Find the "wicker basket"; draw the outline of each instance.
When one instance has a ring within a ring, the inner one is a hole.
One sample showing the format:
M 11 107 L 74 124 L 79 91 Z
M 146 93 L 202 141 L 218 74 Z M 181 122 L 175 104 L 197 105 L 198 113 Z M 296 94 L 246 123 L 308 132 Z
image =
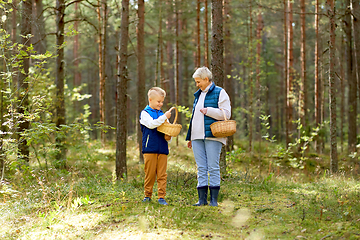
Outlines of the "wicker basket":
M 172 137 L 176 137 L 179 134 L 182 127 L 180 124 L 176 124 L 177 117 L 178 115 L 178 111 L 176 107 L 173 107 L 169 110 L 175 109 L 176 114 L 174 120 L 174 121 L 172 124 L 167 121 L 166 121 L 161 125 L 158 127 L 157 128 L 158 131 L 163 133 Z
M 225 113 L 223 109 L 221 109 L 223 112 L 225 121 L 218 121 L 211 124 L 210 127 L 212 134 L 216 137 L 227 137 L 233 135 L 236 131 L 236 121 L 234 120 L 227 120 Z

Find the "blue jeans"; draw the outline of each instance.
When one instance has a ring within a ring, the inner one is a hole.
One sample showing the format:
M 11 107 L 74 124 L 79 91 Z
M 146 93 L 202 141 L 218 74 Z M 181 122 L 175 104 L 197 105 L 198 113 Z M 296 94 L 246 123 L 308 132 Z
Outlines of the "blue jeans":
M 208 186 L 220 186 L 220 169 L 219 162 L 222 145 L 222 143 L 218 141 L 210 140 L 197 139 L 191 141 L 194 155 L 197 166 L 197 175 L 198 183 L 197 187 Z

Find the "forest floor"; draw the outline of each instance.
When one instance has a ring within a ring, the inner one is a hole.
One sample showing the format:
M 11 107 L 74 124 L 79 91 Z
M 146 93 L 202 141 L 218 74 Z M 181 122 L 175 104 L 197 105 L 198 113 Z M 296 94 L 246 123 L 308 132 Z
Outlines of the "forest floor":
M 138 150 L 130 140 L 128 155 L 128 180 L 114 181 L 115 152 L 113 146 L 106 149 L 101 148 L 99 143 L 92 143 L 81 149 L 70 149 L 68 163 L 69 168 L 66 172 L 52 169 L 42 169 L 35 165 L 31 167 L 7 173 L 10 177 L 0 184 L 0 225 L 0 239 L 253 239 L 360 239 L 360 184 L 349 161 L 341 160 L 339 165 L 341 170 L 337 176 L 332 176 L 327 173 L 328 157 L 313 154 L 307 161 L 305 168 L 301 170 L 290 167 L 269 152 L 269 146 L 263 145 L 264 153 L 251 155 L 241 150 L 241 143 L 237 144 L 237 149 L 229 155 L 227 173 L 223 175 L 219 199 L 219 207 L 195 207 L 191 205 L 197 202 L 196 181 L 196 167 L 191 150 L 187 149 L 184 139 L 180 137 L 176 146 L 176 139 L 172 140 L 168 162 L 168 182 L 166 199 L 170 206 L 162 206 L 157 203 L 156 183 L 154 190 L 153 201 L 147 204 L 140 202 L 143 198 L 143 165 L 139 165 L 137 158 Z

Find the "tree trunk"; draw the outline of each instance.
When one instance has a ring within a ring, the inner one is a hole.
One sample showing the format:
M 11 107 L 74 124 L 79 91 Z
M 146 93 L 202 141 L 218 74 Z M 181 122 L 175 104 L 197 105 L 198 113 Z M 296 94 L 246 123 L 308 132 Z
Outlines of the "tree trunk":
M 32 15 L 32 2 L 27 1 L 23 1 L 22 4 L 21 34 L 22 38 L 21 42 L 24 46 L 23 51 L 28 54 L 22 58 L 22 68 L 19 75 L 18 84 L 18 88 L 20 103 L 18 106 L 18 111 L 20 118 L 20 122 L 18 131 L 20 135 L 18 145 L 20 158 L 28 163 L 29 161 L 29 146 L 27 145 L 27 141 L 25 137 L 21 137 L 22 133 L 29 129 L 29 122 L 26 118 L 26 113 L 29 112 L 29 106 L 28 91 L 29 83 L 28 85 L 29 77 L 30 57 L 31 53 L 27 51 L 31 42 L 28 37 L 31 33 Z
M 357 113 L 357 81 L 354 73 L 355 73 L 354 69 L 355 63 L 353 50 L 353 46 L 351 24 L 351 19 L 350 0 L 346 0 L 346 4 L 347 10 L 344 19 L 344 25 L 346 37 L 346 41 L 347 63 L 347 76 L 349 93 L 348 102 L 348 152 L 350 153 L 356 151 L 357 138 L 357 127 L 356 123 Z
M 224 87 L 230 98 L 231 103 L 235 103 L 234 98 L 235 98 L 233 78 L 232 73 L 233 57 L 232 52 L 234 51 L 232 46 L 231 33 L 230 25 L 231 23 L 231 15 L 232 17 L 230 4 L 231 0 L 224 0 L 224 14 L 225 18 L 224 23 L 225 21 L 224 28 L 225 35 L 224 42 L 224 52 L 225 50 L 224 66 L 225 74 Z M 228 138 L 228 139 L 226 147 L 226 151 L 229 152 L 234 149 L 233 148 L 234 142 L 234 137 L 233 135 L 229 137 Z M 231 115 L 233 115 L 233 109 L 232 107 Z
M 250 88 L 249 95 L 249 112 L 248 116 L 249 132 L 249 150 L 252 154 L 253 152 L 253 102 L 253 76 L 252 71 L 253 71 L 252 67 L 253 57 L 253 35 L 252 30 L 253 32 L 252 25 L 253 21 L 252 16 L 252 0 L 250 0 L 249 21 L 249 41 L 248 46 L 249 44 L 248 62 L 249 70 L 248 87 Z
M 196 20 L 197 22 L 196 28 L 197 36 L 197 49 L 196 60 L 196 64 L 195 68 L 201 67 L 201 53 L 200 36 L 200 1 L 202 0 L 197 0 L 197 6 L 196 10 L 197 16 Z
M 357 86 L 359 94 L 358 96 L 360 96 L 360 7 L 359 3 L 360 4 L 359 0 L 352 0 L 352 26 L 354 42 L 354 56 L 355 54 L 354 61 L 354 71 L 356 68 L 356 72 L 355 70 L 353 76 L 357 81 Z M 358 126 L 356 122 L 355 124 L 357 126 Z
M 189 57 L 188 52 L 186 49 L 184 52 L 184 76 L 185 76 L 183 80 L 184 84 L 183 89 L 183 105 L 190 108 L 191 104 L 189 98 L 190 100 L 189 93 L 189 83 L 191 80 L 191 78 L 189 76 Z M 183 20 L 183 32 L 184 36 L 187 36 L 187 21 L 185 17 Z
M 333 174 L 337 172 L 338 170 L 337 147 L 336 136 L 336 96 L 335 75 L 335 71 L 334 67 L 335 61 L 335 17 L 334 0 L 327 0 L 330 30 L 329 49 L 329 96 L 330 118 L 330 146 L 331 144 L 330 151 L 330 169 Z
M 262 10 L 260 6 L 259 8 L 258 19 L 256 33 L 256 42 L 257 40 L 256 49 L 256 87 L 255 87 L 257 91 L 256 94 L 256 113 L 255 111 L 256 117 L 255 115 L 256 123 L 256 130 L 258 133 L 258 139 L 260 145 L 261 143 L 261 126 L 260 122 L 261 106 L 261 90 L 260 92 L 261 86 L 261 71 L 260 67 L 261 63 L 261 55 L 262 41 L 262 37 L 263 21 L 261 12 Z M 261 151 L 260 148 L 259 146 L 259 151 Z
M 37 54 L 44 54 L 46 51 L 45 30 L 45 24 L 43 14 L 43 0 L 34 0 L 33 5 L 33 13 L 34 19 L 32 27 L 32 33 L 34 37 L 32 38 L 32 42 L 34 45 L 34 50 L 35 50 Z
M 300 111 L 299 116 L 300 116 L 302 125 L 305 127 L 309 124 L 307 111 L 308 109 L 308 103 L 307 94 L 308 88 L 306 76 L 306 24 L 306 20 L 305 16 L 306 11 L 305 4 L 305 0 L 301 0 L 300 4 L 301 6 L 301 59 L 301 80 L 302 84 L 301 85 L 299 103 L 300 101 L 299 107 Z
M 288 31 L 287 38 L 288 36 L 287 45 L 288 43 L 287 55 L 288 59 L 287 60 L 287 95 L 286 93 L 287 99 L 287 108 L 288 112 L 287 119 L 286 119 L 288 127 L 287 132 L 288 133 L 287 140 L 287 146 L 292 141 L 291 138 L 293 132 L 292 125 L 293 118 L 292 109 L 292 104 L 293 100 L 292 93 L 292 82 L 294 77 L 293 46 L 293 15 L 292 11 L 293 4 L 291 0 L 288 0 L 288 24 L 287 22 Z
M 284 70 L 283 68 L 284 77 L 283 82 L 284 80 L 284 86 L 283 90 L 284 96 L 284 107 L 283 107 L 285 115 L 285 119 L 283 116 L 281 118 L 285 120 L 285 131 L 286 147 L 290 143 L 289 130 L 288 118 L 286 117 L 289 115 L 287 105 L 287 93 L 288 73 L 288 64 L 287 60 L 288 56 L 287 57 L 288 52 L 287 51 L 288 43 L 288 39 L 287 32 L 288 34 L 287 27 L 287 15 L 288 17 L 287 10 L 287 4 L 286 0 L 283 0 L 284 10 L 284 17 L 283 21 L 284 29 L 284 40 L 283 38 L 284 43 L 283 47 L 284 55 L 284 59 L 283 57 L 284 63 Z
M 60 133 L 62 126 L 66 124 L 65 106 L 64 93 L 64 81 L 65 77 L 64 66 L 64 36 L 65 34 L 64 29 L 65 23 L 64 19 L 65 15 L 65 4 L 64 0 L 56 0 L 56 43 L 57 49 L 55 86 L 56 84 L 56 98 L 55 102 L 56 114 L 56 126 L 58 131 L 59 131 L 56 135 L 56 149 L 57 149 L 55 157 L 56 161 L 55 165 L 57 168 L 64 169 L 66 168 L 66 153 L 65 140 L 66 138 L 63 133 Z
M 81 72 L 79 68 L 79 62 L 80 64 L 79 55 L 79 50 L 80 45 L 79 36 L 79 23 L 80 22 L 76 21 L 74 23 L 74 29 L 77 33 L 74 37 L 73 53 L 74 57 L 74 73 L 73 86 L 74 88 L 82 86 L 81 85 Z M 74 107 L 75 113 L 79 113 L 83 111 L 82 110 L 78 101 L 75 101 L 74 103 Z M 78 2 L 76 2 L 75 5 L 75 16 L 79 15 L 78 14 Z
M 315 33 L 316 37 L 315 42 L 315 88 L 314 86 L 315 92 L 315 119 L 316 127 L 319 127 L 321 123 L 321 98 L 322 100 L 321 92 L 322 94 L 321 87 L 321 79 L 319 75 L 319 66 L 320 52 L 320 48 L 319 27 L 319 22 L 320 18 L 319 11 L 319 1 L 321 0 L 316 0 L 315 7 Z M 315 144 L 316 152 L 319 153 L 321 152 L 321 139 L 319 135 L 315 140 Z
M 4 172 L 3 170 L 5 166 L 5 154 L 3 140 L 5 137 L 4 132 L 5 134 L 5 126 L 3 125 L 4 121 L 4 111 L 5 107 L 4 100 L 5 85 L 4 82 L 6 81 L 0 81 L 0 131 L 2 132 L 0 136 L 0 179 L 2 180 L 4 176 Z M 5 63 L 4 61 L 4 69 L 6 68 Z
M 156 64 L 155 77 L 154 86 L 159 86 L 159 78 L 161 83 L 161 77 L 159 77 L 160 62 L 160 56 L 162 49 L 162 0 L 160 0 L 158 1 L 159 9 L 159 19 L 158 17 L 159 24 L 158 35 L 158 39 L 156 57 Z M 140 16 L 139 17 L 140 19 Z
M 174 59 L 174 54 L 173 41 L 172 34 L 170 34 L 167 43 L 167 51 L 168 69 L 167 67 L 168 73 L 168 84 L 169 88 L 164 89 L 167 93 L 168 98 L 165 98 L 165 102 L 164 104 L 166 107 L 168 102 L 169 104 L 169 97 L 171 103 L 175 103 L 176 100 L 175 95 L 175 91 L 174 70 L 174 63 L 173 65 Z M 174 22 L 173 15 L 172 0 L 168 0 L 167 3 L 169 8 L 168 13 L 167 30 L 169 34 L 173 31 L 173 26 Z
M 105 100 L 106 78 L 106 37 L 107 15 L 107 4 L 106 0 L 98 0 L 98 6 L 97 13 L 98 11 L 99 31 L 99 77 L 100 81 L 99 98 L 100 120 L 101 124 L 105 124 L 106 108 Z M 101 130 L 101 141 L 104 147 L 106 141 L 105 132 Z
M 128 79 L 127 74 L 127 65 L 128 51 L 127 47 L 128 43 L 129 21 L 129 0 L 122 0 L 121 28 L 120 32 L 119 55 L 118 81 L 117 82 L 117 118 L 116 141 L 116 174 L 117 180 L 127 177 L 127 162 L 126 157 L 127 135 L 127 83 Z
M 145 85 L 146 81 L 145 68 L 145 52 L 144 37 L 145 9 L 145 5 L 144 0 L 138 0 L 138 18 L 139 20 L 137 28 L 137 45 L 138 55 L 137 59 L 138 63 L 138 83 L 137 87 L 138 91 L 138 103 L 137 116 L 139 115 L 146 105 L 146 98 L 145 91 L 146 93 Z M 138 123 L 137 126 L 137 137 L 139 148 L 139 161 L 142 165 L 144 162 L 142 151 L 142 134 Z
M 223 72 L 224 64 L 224 59 L 223 55 L 224 51 L 223 26 L 223 4 L 222 0 L 212 0 L 212 40 L 211 44 L 212 60 L 211 64 L 214 83 L 220 87 L 224 87 L 224 70 Z M 222 148 L 222 152 L 220 158 L 220 170 L 222 174 L 226 173 L 226 167 L 225 148 Z
M 340 115 L 341 119 L 340 126 L 340 136 L 341 152 L 343 152 L 344 136 L 344 132 L 345 114 L 345 79 L 344 62 L 346 61 L 345 56 L 346 56 L 344 51 L 345 47 L 345 41 L 344 36 L 345 35 L 341 34 L 340 57 L 339 55 L 340 75 L 340 92 L 341 96 L 340 101 Z
M 208 0 L 204 0 L 205 11 L 204 12 L 204 66 L 209 67 L 210 55 L 209 48 L 208 43 L 209 45 L 209 40 L 208 35 L 209 37 L 208 22 Z

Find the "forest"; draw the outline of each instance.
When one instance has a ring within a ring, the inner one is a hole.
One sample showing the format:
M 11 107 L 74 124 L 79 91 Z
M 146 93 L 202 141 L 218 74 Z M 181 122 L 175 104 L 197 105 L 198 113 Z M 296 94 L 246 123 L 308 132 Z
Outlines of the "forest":
M 360 239 L 359 165 L 360 59 L 360 0 L 131 0 L 0 0 L 0 75 L 0 211 L 0 239 L 311 239 Z M 212 71 L 214 84 L 225 89 L 231 100 L 231 119 L 236 121 L 236 133 L 228 138 L 220 156 L 221 190 L 218 207 L 195 207 L 197 175 L 193 152 L 187 148 L 185 140 L 197 87 L 192 76 L 196 69 L 204 65 Z M 168 207 L 141 203 L 144 193 L 144 160 L 141 148 L 140 112 L 148 105 L 147 91 L 154 86 L 162 87 L 167 93 L 162 111 L 175 106 L 179 114 L 169 122 L 183 125 L 180 134 L 169 144 L 167 194 Z

